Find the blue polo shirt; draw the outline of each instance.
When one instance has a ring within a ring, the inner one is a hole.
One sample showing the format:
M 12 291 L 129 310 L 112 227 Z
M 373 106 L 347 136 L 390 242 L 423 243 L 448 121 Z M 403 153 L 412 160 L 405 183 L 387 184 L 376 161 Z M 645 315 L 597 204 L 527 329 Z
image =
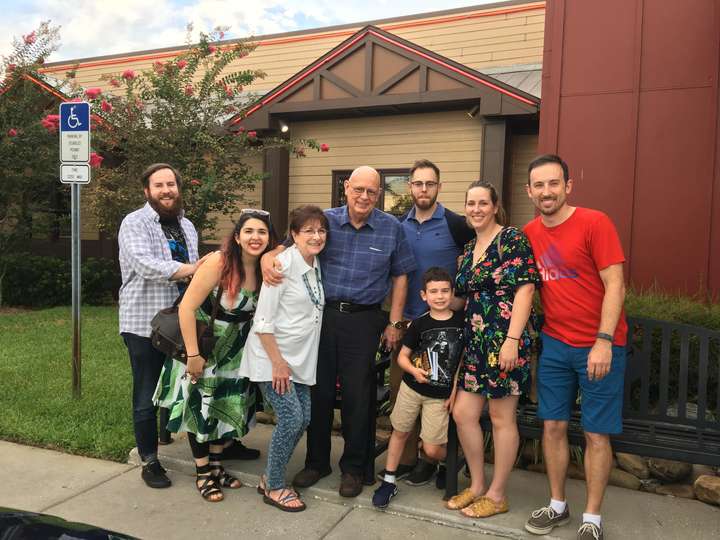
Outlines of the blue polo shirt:
M 405 237 L 402 226 L 394 216 L 374 208 L 367 221 L 361 228 L 356 229 L 350 222 L 347 206 L 324 210 L 329 222 L 329 232 L 326 246 L 319 256 L 325 295 L 328 301 L 347 301 L 360 304 L 378 304 L 383 302 L 391 287 L 391 277 L 409 273 L 416 268 L 416 261 Z
M 415 206 L 411 209 L 406 218 L 402 223 L 405 234 L 418 266 L 408 276 L 408 293 L 404 313 L 404 319 L 414 320 L 427 311 L 428 307 L 419 295 L 422 287 L 422 276 L 427 269 L 434 266 L 445 268 L 453 279 L 457 272 L 457 258 L 461 253 L 452 236 L 445 217 L 445 209 L 439 202 L 431 218 L 419 224 L 415 216 Z

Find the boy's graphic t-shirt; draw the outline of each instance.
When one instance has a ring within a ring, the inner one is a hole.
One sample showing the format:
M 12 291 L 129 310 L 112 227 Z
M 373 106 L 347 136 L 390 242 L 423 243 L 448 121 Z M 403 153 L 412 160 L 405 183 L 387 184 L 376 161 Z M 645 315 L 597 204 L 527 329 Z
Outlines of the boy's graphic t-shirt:
M 447 399 L 451 394 L 454 375 L 457 369 L 463 349 L 464 341 L 464 313 L 458 310 L 449 320 L 437 320 L 432 318 L 429 313 L 422 316 L 412 322 L 403 339 L 403 344 L 412 350 L 410 358 L 413 365 L 425 370 L 428 374 L 428 383 L 418 383 L 413 376 L 406 372 L 403 375 L 403 381 L 412 389 L 426 397 Z

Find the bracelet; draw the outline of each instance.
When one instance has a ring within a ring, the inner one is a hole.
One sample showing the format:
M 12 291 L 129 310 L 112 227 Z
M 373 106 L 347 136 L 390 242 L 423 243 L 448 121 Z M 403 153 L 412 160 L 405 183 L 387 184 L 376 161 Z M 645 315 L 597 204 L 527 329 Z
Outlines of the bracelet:
M 202 355 L 198 353 L 199 354 L 190 355 L 186 355 L 187 358 L 198 357 Z
M 613 336 L 610 336 L 612 335 L 606 333 L 598 332 L 597 336 L 595 336 L 599 339 L 605 340 L 611 342 L 612 344 L 613 340 Z
M 517 338 L 507 335 L 506 337 L 507 339 L 511 339 L 517 341 L 521 341 L 519 340 L 521 339 Z

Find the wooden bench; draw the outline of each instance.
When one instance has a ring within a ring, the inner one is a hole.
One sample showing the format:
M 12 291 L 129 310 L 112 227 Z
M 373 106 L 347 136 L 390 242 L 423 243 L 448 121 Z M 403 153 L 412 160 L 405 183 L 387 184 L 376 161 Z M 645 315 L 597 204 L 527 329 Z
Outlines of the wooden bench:
M 610 436 L 614 450 L 641 455 L 715 466 L 720 466 L 720 332 L 699 327 L 644 318 L 628 318 L 629 331 L 624 389 L 623 418 L 623 434 Z M 445 497 L 449 498 L 457 493 L 457 473 L 462 465 L 462 460 L 458 459 L 458 441 L 455 423 L 451 419 L 448 433 L 447 480 Z M 525 404 L 518 409 L 518 424 L 521 437 L 532 439 L 542 439 L 542 421 L 536 417 L 537 404 Z M 576 407 L 569 422 L 568 437 L 571 444 L 584 446 L 585 440 L 580 421 L 580 410 Z M 486 410 L 481 421 L 484 430 L 492 431 L 490 420 Z

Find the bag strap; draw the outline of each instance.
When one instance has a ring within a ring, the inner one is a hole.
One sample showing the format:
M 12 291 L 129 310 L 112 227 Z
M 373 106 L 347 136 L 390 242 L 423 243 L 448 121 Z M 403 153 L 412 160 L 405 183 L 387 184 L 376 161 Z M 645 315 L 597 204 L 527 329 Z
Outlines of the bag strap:
M 223 288 L 222 284 L 220 284 L 216 295 L 212 310 L 209 326 L 210 330 L 214 329 L 214 324 L 217 314 L 218 309 L 223 292 Z

